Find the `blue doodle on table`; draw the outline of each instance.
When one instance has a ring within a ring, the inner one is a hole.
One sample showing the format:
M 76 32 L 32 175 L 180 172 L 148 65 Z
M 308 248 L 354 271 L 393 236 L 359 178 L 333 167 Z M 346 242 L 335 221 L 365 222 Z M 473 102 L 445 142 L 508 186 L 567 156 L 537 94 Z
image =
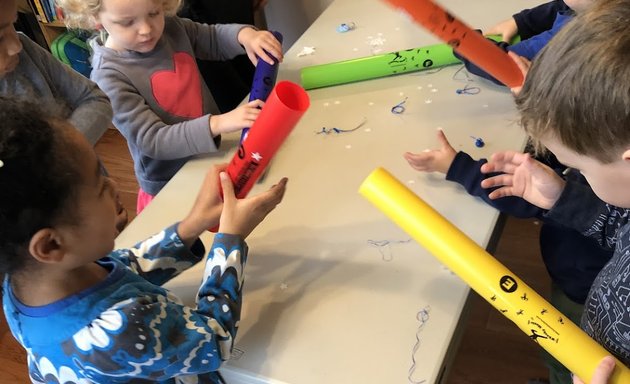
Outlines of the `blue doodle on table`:
M 368 244 L 372 246 L 377 247 L 382 257 L 383 261 L 389 262 L 393 260 L 393 255 L 392 251 L 390 247 L 391 244 L 399 244 L 410 243 L 411 239 L 398 241 L 382 240 L 367 240 Z
M 414 373 L 416 369 L 416 363 L 415 355 L 421 345 L 420 334 L 428 321 L 430 317 L 431 306 L 427 306 L 423 308 L 416 314 L 416 318 L 420 323 L 416 331 L 416 342 L 413 348 L 412 353 L 412 364 L 408 372 L 408 380 L 410 384 L 421 384 L 427 381 L 423 379 L 418 381 L 413 378 Z

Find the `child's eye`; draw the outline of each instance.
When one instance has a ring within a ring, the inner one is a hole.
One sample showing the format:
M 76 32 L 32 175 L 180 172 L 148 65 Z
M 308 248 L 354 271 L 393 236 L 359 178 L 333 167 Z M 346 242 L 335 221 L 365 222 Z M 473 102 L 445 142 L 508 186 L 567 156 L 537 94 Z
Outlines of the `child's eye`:
M 118 24 L 125 27 L 131 26 L 133 24 L 133 20 L 126 20 L 122 21 L 118 21 L 117 24 Z
M 160 11 L 157 11 L 149 13 L 150 18 L 151 17 L 155 17 L 159 15 L 160 15 Z
M 105 192 L 111 189 L 112 188 L 112 184 L 110 179 L 108 177 L 104 177 L 104 180 L 103 185 L 99 194 L 99 196 L 103 196 Z

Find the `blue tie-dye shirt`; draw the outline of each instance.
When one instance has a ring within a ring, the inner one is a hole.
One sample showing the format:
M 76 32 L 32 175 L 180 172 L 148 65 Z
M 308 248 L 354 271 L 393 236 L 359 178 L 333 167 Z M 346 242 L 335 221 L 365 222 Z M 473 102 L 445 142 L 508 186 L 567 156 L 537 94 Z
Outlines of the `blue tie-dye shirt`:
M 245 243 L 237 236 L 217 234 L 207 259 L 202 281 L 198 292 L 196 309 L 186 306 L 161 285 L 201 260 L 205 251 L 199 240 L 191 249 L 185 246 L 175 231 L 178 225 L 174 225 L 130 249 L 117 250 L 97 262 L 111 272 L 105 280 L 86 290 L 48 305 L 37 307 L 24 306 L 13 294 L 7 277 L 4 282 L 3 304 L 6 318 L 13 334 L 27 351 L 30 377 L 34 383 L 86 384 L 95 383 L 219 383 L 218 368 L 230 355 L 240 316 L 243 275 L 247 251 Z

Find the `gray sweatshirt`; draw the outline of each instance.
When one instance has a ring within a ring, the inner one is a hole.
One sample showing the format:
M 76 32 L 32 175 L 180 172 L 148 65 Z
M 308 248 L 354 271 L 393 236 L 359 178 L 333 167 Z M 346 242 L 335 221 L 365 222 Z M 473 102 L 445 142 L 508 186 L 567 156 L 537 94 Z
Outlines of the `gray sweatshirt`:
M 0 94 L 4 96 L 20 97 L 37 103 L 41 103 L 53 111 L 68 119 L 79 130 L 86 136 L 90 143 L 94 145 L 110 125 L 112 118 L 112 109 L 107 97 L 94 83 L 62 63 L 22 33 L 17 33 L 24 48 L 19 54 L 19 63 L 14 71 L 0 78 Z
M 176 17 L 167 17 L 163 34 L 153 50 L 147 53 L 131 51 L 118 52 L 105 47 L 99 38 L 92 39 L 90 43 L 94 51 L 92 62 L 93 69 L 91 77 L 110 98 L 114 112 L 114 125 L 126 137 L 133 160 L 136 176 L 142 190 L 151 195 L 157 194 L 161 189 L 192 156 L 216 151 L 221 138 L 212 139 L 209 127 L 209 115 L 220 112 L 198 69 L 194 58 L 214 60 L 227 60 L 246 52 L 237 40 L 237 35 L 244 26 L 235 24 L 219 25 L 207 25 Z

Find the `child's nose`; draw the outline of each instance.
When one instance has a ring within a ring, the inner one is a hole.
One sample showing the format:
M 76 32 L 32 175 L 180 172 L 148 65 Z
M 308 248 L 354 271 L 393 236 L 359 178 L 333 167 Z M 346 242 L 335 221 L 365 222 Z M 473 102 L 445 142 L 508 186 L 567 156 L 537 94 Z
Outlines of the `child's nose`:
M 149 35 L 151 32 L 152 28 L 150 23 L 146 21 L 144 21 L 140 24 L 139 29 L 139 34 L 142 35 Z

